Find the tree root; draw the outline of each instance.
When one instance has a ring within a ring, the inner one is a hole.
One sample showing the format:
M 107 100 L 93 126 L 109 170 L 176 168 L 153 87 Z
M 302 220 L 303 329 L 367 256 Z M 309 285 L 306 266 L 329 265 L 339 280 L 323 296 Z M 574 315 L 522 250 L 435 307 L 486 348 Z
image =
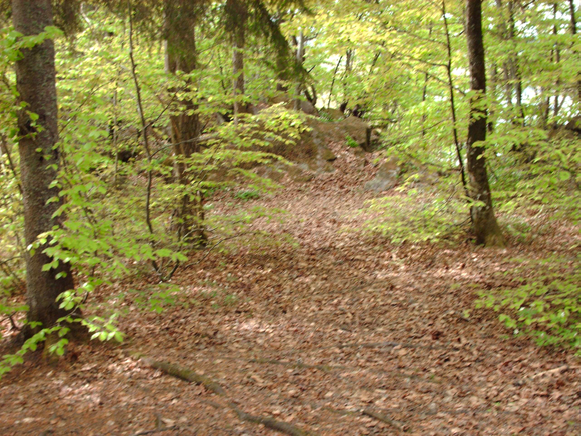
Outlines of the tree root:
M 139 353 L 132 353 L 131 356 L 141 361 L 151 367 L 159 370 L 167 374 L 185 381 L 203 386 L 214 393 L 223 398 L 228 399 L 226 392 L 220 385 L 209 378 L 194 371 L 166 362 L 157 361 Z M 307 436 L 312 434 L 293 425 L 270 417 L 251 415 L 241 410 L 231 399 L 225 406 L 220 405 L 220 407 L 226 407 L 234 411 L 238 418 L 244 421 L 256 424 L 261 424 L 270 429 L 292 436 Z

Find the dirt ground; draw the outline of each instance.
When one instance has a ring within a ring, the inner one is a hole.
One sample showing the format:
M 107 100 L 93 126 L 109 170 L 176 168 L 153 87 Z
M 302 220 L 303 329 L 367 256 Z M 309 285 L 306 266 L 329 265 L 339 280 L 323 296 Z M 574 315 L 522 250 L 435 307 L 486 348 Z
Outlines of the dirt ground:
M 181 287 L 177 300 L 161 313 L 142 311 L 132 293 L 121 302 L 109 299 L 124 288 L 145 289 L 155 283 L 149 276 L 100 291 L 93 298 L 101 305 L 117 303 L 126 310 L 120 325 L 129 338 L 121 345 L 92 343 L 72 345 L 62 361 L 52 366 L 35 355 L 0 380 L 0 435 L 279 435 L 265 424 L 241 419 L 232 405 L 247 414 L 293 424 L 289 432 L 323 435 L 384 435 L 395 434 L 434 435 L 581 435 L 581 362 L 570 352 L 539 348 L 529 340 L 509 337 L 492 312 L 474 310 L 475 286 L 488 290 L 505 285 L 497 273 L 512 270 L 516 256 L 550 253 L 568 254 L 558 229 L 528 245 L 513 244 L 504 250 L 480 249 L 467 242 L 455 247 L 405 244 L 397 247 L 346 229 L 359 227 L 362 218 L 355 213 L 372 194 L 363 192 L 360 186 L 372 176 L 372 165 L 361 166 L 336 149 L 338 172 L 320 174 L 308 183 L 290 183 L 281 193 L 254 201 L 252 205 L 283 208 L 290 212 L 283 222 L 260 219 L 252 228 L 269 231 L 274 241 L 286 232 L 296 240 L 297 247 L 285 242 L 259 248 L 233 241 L 229 252 L 197 253 L 172 281 Z M 220 384 L 226 395 L 216 394 L 203 385 L 181 381 L 132 356 L 133 351 L 192 370 Z

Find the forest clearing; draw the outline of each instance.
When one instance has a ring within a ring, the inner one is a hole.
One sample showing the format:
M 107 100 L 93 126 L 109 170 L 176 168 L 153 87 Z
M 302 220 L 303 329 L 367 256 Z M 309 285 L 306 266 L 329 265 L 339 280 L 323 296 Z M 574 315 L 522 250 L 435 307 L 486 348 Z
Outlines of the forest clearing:
M 581 433 L 581 319 L 579 201 L 581 142 L 578 1 L 436 1 L 150 0 L 144 1 L 0 0 L 0 95 L 0 435 L 459 435 L 577 435 Z

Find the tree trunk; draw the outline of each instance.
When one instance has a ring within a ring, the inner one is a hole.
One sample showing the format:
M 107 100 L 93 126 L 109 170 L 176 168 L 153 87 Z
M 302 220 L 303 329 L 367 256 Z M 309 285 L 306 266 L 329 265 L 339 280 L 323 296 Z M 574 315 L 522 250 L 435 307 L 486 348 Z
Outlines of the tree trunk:
M 50 230 L 61 222 L 52 216 L 60 206 L 60 201 L 48 203 L 48 200 L 58 196 L 58 188 L 49 186 L 56 179 L 59 165 L 59 151 L 56 145 L 58 137 L 55 56 L 53 40 L 45 40 L 42 44 L 38 44 L 31 48 L 22 50 L 22 58 L 16 62 L 16 73 L 17 87 L 20 101 L 26 103 L 26 109 L 18 112 L 18 126 L 21 182 L 23 194 L 25 229 L 25 238 L 27 246 L 36 242 L 39 235 Z M 60 262 L 57 268 L 42 272 L 42 267 L 53 260 L 42 252 L 46 245 L 38 248 L 34 254 L 26 252 L 26 272 L 28 315 L 28 322 L 40 322 L 44 329 L 53 326 L 58 319 L 70 313 L 59 307 L 56 299 L 62 292 L 74 289 L 74 281 L 69 263 Z M 45 27 L 53 25 L 51 4 L 51 0 L 12 0 L 12 16 L 15 29 L 24 35 L 36 35 L 44 31 Z M 31 335 L 35 329 L 27 329 L 25 335 Z M 30 117 L 30 113 L 36 114 L 39 119 L 34 120 Z
M 244 58 L 244 53 L 246 42 L 246 29 L 248 18 L 248 11 L 244 0 L 227 0 L 226 4 L 227 24 L 232 43 L 233 51 L 233 92 L 234 102 L 233 106 L 234 112 L 234 122 L 237 123 L 239 114 L 248 112 L 248 105 L 243 101 L 245 93 Z
M 556 82 L 554 99 L 553 112 L 553 116 L 555 119 L 558 115 L 560 109 L 559 100 L 559 92 L 560 80 L 557 78 Z M 554 20 L 553 29 L 553 35 L 557 38 L 558 32 L 556 22 L 558 18 L 558 4 L 554 2 L 553 7 L 553 22 Z M 559 44 L 555 42 L 554 49 L 554 60 L 557 65 L 560 63 L 560 51 Z M 558 66 L 555 68 L 558 70 Z
M 424 105 L 427 99 L 427 95 L 429 76 L 428 72 L 425 72 L 424 77 L 424 81 L 422 93 L 422 102 Z M 427 112 L 425 107 L 423 107 L 422 112 L 422 137 L 426 137 L 426 128 Z M 433 28 L 431 21 L 428 25 L 429 29 L 428 37 L 431 39 Z M 377 53 L 373 60 L 371 70 L 378 59 L 379 53 Z
M 577 35 L 577 28 L 576 30 L 577 24 L 575 14 L 575 6 L 573 0 L 569 0 L 570 24 L 570 30 L 572 35 Z M 581 70 L 577 74 L 578 79 L 577 80 L 577 95 L 578 103 L 581 103 Z M 574 53 L 577 57 L 578 55 L 574 49 Z
M 302 67 L 304 60 L 305 49 L 304 48 L 304 34 L 301 29 L 298 37 L 297 42 L 296 59 L 297 65 Z M 294 104 L 294 109 L 298 111 L 301 109 L 301 101 L 300 96 L 302 92 L 303 88 L 302 77 L 300 77 L 295 90 L 296 98 Z
M 482 30 L 482 19 L 481 0 L 466 0 L 466 28 L 470 69 L 472 97 L 470 101 L 470 117 L 468 129 L 467 148 L 467 167 L 469 178 L 469 191 L 471 197 L 476 203 L 471 209 L 472 222 L 476 237 L 476 243 L 488 246 L 504 246 L 504 240 L 494 214 L 484 155 L 484 148 L 481 142 L 486 140 L 487 120 L 487 113 L 485 105 L 486 84 L 484 48 Z
M 234 121 L 237 122 L 240 113 L 247 113 L 248 109 L 246 103 L 243 101 L 245 93 L 244 57 L 245 41 L 245 29 L 244 24 L 235 28 L 233 32 L 233 86 L 234 102 L 233 106 L 234 110 Z
M 190 158 L 192 154 L 200 151 L 198 141 L 201 128 L 196 104 L 190 97 L 179 101 L 179 115 L 170 116 L 171 128 L 171 136 L 175 156 L 174 171 L 177 182 L 184 186 L 185 192 L 181 200 L 181 204 L 176 213 L 178 238 L 188 243 L 199 246 L 204 246 L 207 241 L 204 226 L 203 193 L 199 189 L 191 193 L 191 188 L 196 182 L 192 180 L 184 159 Z M 174 74 L 178 71 L 188 74 L 193 72 L 197 67 L 197 57 L 195 35 L 196 14 L 191 2 L 187 0 L 166 0 L 166 70 L 170 73 Z M 192 82 L 188 79 L 185 91 L 191 91 Z
M 327 106 L 329 109 L 331 104 L 333 93 L 334 84 L 336 79 L 338 70 L 342 61 L 343 56 L 341 55 L 334 70 L 333 78 L 332 79 L 330 88 L 328 101 Z
M 349 76 L 351 75 L 354 52 L 353 49 L 348 49 L 346 52 L 345 69 L 343 73 L 342 79 L 343 93 L 343 103 L 342 101 L 343 112 L 347 107 L 349 102 L 348 83 Z

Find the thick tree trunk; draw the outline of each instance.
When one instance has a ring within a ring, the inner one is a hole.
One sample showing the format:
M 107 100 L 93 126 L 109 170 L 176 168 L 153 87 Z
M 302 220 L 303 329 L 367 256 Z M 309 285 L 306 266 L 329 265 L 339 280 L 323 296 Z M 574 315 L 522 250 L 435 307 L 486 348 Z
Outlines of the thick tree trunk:
M 193 72 L 197 67 L 197 57 L 195 35 L 196 16 L 192 2 L 185 0 L 166 0 L 166 70 L 170 73 L 174 74 L 178 71 L 188 74 Z M 201 128 L 196 103 L 190 98 L 180 100 L 178 108 L 180 114 L 170 116 L 173 147 L 176 158 L 174 166 L 176 181 L 184 186 L 186 191 L 196 182 L 192 180 L 187 167 L 183 160 L 189 158 L 194 153 L 199 152 L 199 145 L 198 140 Z M 181 204 L 176 213 L 178 238 L 188 243 L 199 246 L 204 246 L 207 241 L 204 226 L 203 194 L 199 189 L 194 192 L 185 192 L 181 200 Z M 192 86 L 190 80 L 185 87 Z
M 474 94 L 470 102 L 470 115 L 467 144 L 467 167 L 469 178 L 469 192 L 472 199 L 477 203 L 471 209 L 471 215 L 477 243 L 489 246 L 504 246 L 504 240 L 494 214 L 490 189 L 488 181 L 483 145 L 478 143 L 486 140 L 487 120 L 487 114 L 485 104 L 486 83 L 484 50 L 482 33 L 481 0 L 466 0 L 466 28 L 471 80 L 471 89 Z
M 16 62 L 17 88 L 20 100 L 26 103 L 26 109 L 19 112 L 18 117 L 20 163 L 21 182 L 23 194 L 26 245 L 34 243 L 39 235 L 50 230 L 60 222 L 52 216 L 60 206 L 59 202 L 47 203 L 50 198 L 57 197 L 58 189 L 50 186 L 57 176 L 57 169 L 59 165 L 59 150 L 55 146 L 58 138 L 56 80 L 54 44 L 52 40 L 46 40 L 32 48 L 22 50 L 22 58 Z M 68 314 L 66 310 L 60 309 L 56 299 L 62 292 L 74 289 L 74 281 L 69 264 L 60 262 L 58 268 L 47 271 L 41 271 L 43 266 L 53 260 L 42 252 L 44 247 L 39 247 L 33 255 L 27 252 L 26 261 L 27 303 L 29 307 L 28 322 L 40 322 L 44 328 L 53 326 L 58 319 Z M 51 0 L 12 0 L 12 16 L 15 29 L 24 35 L 36 35 L 44 31 L 45 27 L 53 24 L 51 4 Z M 38 117 L 35 122 L 28 113 L 35 113 Z M 28 328 L 27 335 L 34 331 Z

